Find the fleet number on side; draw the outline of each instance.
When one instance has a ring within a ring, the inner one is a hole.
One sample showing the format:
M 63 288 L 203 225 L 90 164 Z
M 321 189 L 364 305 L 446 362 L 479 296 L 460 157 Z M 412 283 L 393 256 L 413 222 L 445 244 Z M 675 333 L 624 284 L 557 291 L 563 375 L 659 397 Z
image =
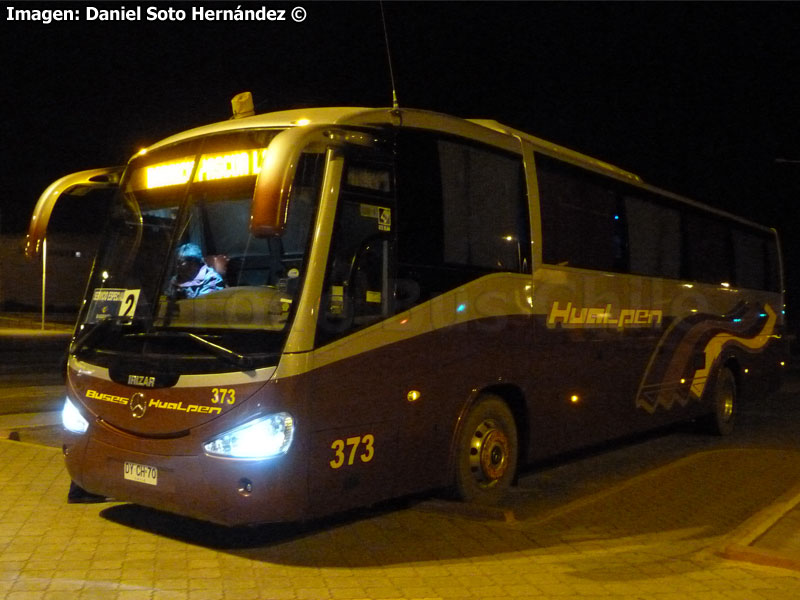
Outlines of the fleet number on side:
M 352 466 L 355 462 L 357 457 L 363 463 L 369 463 L 374 458 L 374 437 L 371 433 L 363 436 L 348 437 L 344 440 L 340 439 L 334 440 L 330 447 L 334 453 L 334 458 L 329 461 L 330 467 L 334 469 L 338 469 L 345 465 Z
M 234 404 L 236 400 L 235 395 L 235 389 L 229 388 L 213 388 L 211 402 L 215 404 L 228 404 L 230 405 Z

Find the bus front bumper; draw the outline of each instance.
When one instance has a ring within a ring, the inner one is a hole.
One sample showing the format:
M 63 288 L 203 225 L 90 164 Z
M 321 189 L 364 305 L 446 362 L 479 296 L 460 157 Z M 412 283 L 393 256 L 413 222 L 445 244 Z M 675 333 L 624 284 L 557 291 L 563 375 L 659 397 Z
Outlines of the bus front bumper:
M 164 455 L 140 452 L 96 439 L 90 434 L 80 436 L 69 434 L 65 438 L 64 451 L 67 469 L 74 482 L 87 491 L 114 499 L 223 525 L 234 526 L 302 520 L 306 506 L 305 477 L 290 456 L 263 460 L 243 460 L 215 458 L 204 454 L 190 455 Z

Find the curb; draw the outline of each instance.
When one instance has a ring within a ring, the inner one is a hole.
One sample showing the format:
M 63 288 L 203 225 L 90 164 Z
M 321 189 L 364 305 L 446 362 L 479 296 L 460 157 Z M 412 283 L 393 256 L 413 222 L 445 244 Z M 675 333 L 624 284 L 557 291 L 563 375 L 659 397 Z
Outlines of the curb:
M 754 548 L 750 546 L 744 546 L 733 544 L 716 553 L 721 557 L 730 560 L 741 562 L 745 562 L 760 565 L 788 569 L 796 571 L 800 571 L 800 557 L 796 558 L 777 551 Z
M 722 549 L 716 552 L 718 556 L 731 560 L 746 562 L 767 566 L 778 567 L 800 571 L 800 556 L 794 556 L 788 553 L 767 549 L 757 548 L 755 545 L 759 539 L 781 520 L 784 516 L 800 504 L 800 485 L 796 485 L 773 503 L 746 521 L 729 536 Z

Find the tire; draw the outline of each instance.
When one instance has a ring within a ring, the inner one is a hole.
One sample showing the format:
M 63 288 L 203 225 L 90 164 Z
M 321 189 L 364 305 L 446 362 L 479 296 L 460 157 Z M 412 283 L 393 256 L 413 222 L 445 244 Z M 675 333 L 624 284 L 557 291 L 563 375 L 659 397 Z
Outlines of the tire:
M 705 419 L 704 424 L 707 431 L 715 435 L 723 436 L 730 435 L 734 430 L 738 409 L 738 399 L 736 379 L 731 370 L 724 366 L 719 372 L 716 382 L 712 391 L 711 400 L 713 404 L 712 411 Z
M 487 395 L 479 399 L 466 416 L 457 438 L 454 492 L 456 496 L 463 501 L 484 504 L 496 504 L 502 499 L 514 480 L 518 461 L 518 441 L 517 428 L 513 415 L 505 402 L 497 396 Z

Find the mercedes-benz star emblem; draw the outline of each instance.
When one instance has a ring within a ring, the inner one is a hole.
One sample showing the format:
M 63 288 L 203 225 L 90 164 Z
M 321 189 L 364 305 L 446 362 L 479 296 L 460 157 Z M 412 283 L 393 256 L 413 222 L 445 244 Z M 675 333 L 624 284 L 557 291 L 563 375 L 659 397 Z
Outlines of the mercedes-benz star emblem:
M 131 398 L 129 404 L 130 411 L 133 418 L 138 419 L 143 417 L 145 413 L 147 408 L 147 403 L 144 394 L 140 393 L 135 393 Z

